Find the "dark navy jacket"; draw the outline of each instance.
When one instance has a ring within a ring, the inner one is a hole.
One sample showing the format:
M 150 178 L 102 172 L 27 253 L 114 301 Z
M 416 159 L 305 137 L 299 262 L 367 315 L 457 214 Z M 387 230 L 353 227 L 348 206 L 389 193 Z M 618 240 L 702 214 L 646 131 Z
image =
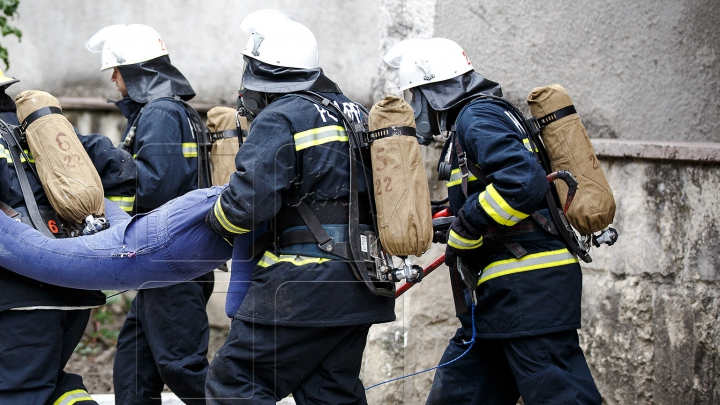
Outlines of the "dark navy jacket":
M 477 164 L 485 179 L 469 175 L 467 199 L 462 190 L 461 172 L 458 167 L 456 153 L 452 153 L 452 174 L 447 184 L 451 210 L 456 213 L 464 206 L 467 220 L 484 234 L 481 246 L 472 251 L 466 262 L 481 273 L 477 291 L 478 299 L 475 318 L 479 336 L 485 338 L 501 338 L 532 335 L 579 328 L 580 322 L 581 272 L 577 258 L 572 255 L 560 239 L 536 226 L 530 215 L 537 211 L 549 218 L 545 197 L 550 188 L 545 173 L 532 152 L 533 147 L 521 127 L 500 102 L 489 100 L 475 100 L 461 111 L 456 122 L 458 139 L 471 164 Z M 513 244 L 521 246 L 525 253 L 511 254 Z
M 43 306 L 52 307 L 84 307 L 102 305 L 105 301 L 105 295 L 98 291 L 90 291 L 59 287 L 39 282 L 16 274 L 0 267 L 0 288 L 3 292 L 0 296 L 0 311 L 15 308 Z M 114 147 L 108 138 L 98 134 L 85 136 L 78 135 L 99 174 L 107 197 L 132 198 L 134 191 L 137 175 L 135 167 L 128 153 Z M 0 138 L 0 200 L 14 208 L 23 209 L 25 205 L 17 176 L 12 158 L 4 140 Z M 23 165 L 40 210 L 51 210 L 50 205 L 40 182 L 32 173 L 29 166 L 33 161 L 30 154 L 31 163 L 23 159 Z M 18 125 L 18 119 L 14 111 L 0 111 L 0 119 L 10 124 Z
M 349 179 L 348 135 L 338 117 L 321 106 L 293 95 L 280 97 L 263 110 L 252 123 L 249 136 L 236 156 L 237 171 L 231 176 L 228 188 L 221 195 L 214 207 L 215 219 L 227 232 L 241 234 L 257 228 L 263 222 L 275 219 L 276 228 L 279 233 L 291 226 L 303 225 L 298 220 L 298 215 L 291 206 L 291 193 L 295 184 L 298 194 L 305 203 L 315 206 L 331 205 L 347 200 L 349 193 Z M 317 249 L 306 249 L 304 253 L 283 251 L 267 251 L 253 273 L 251 286 L 235 318 L 259 323 L 293 326 L 338 326 L 394 321 L 394 299 L 374 295 L 355 276 L 350 266 L 340 260 L 323 257 Z M 364 116 L 364 109 L 341 94 L 321 93 L 334 102 L 350 119 L 360 122 Z M 335 223 L 324 218 L 323 224 L 346 224 L 347 219 L 339 219 Z M 365 193 L 372 191 L 362 186 L 358 191 Z
M 138 117 L 137 126 L 131 153 L 137 165 L 138 177 L 135 205 L 137 213 L 144 213 L 156 208 L 170 200 L 197 188 L 198 162 L 198 150 L 195 136 L 188 122 L 188 115 L 180 103 L 171 99 L 165 98 L 156 99 L 146 104 L 140 104 L 127 97 L 115 103 L 129 122 L 123 134 L 123 141 Z

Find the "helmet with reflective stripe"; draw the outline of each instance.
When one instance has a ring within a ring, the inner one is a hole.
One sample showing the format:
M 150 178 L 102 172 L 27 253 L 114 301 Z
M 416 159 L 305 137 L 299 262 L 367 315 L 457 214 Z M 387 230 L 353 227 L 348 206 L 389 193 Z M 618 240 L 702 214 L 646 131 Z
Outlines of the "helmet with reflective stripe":
M 245 16 L 240 23 L 240 28 L 251 35 L 243 51 L 243 55 L 270 65 L 293 68 L 310 69 L 319 68 L 318 48 L 316 38 L 308 28 L 289 15 L 278 10 L 266 9 L 253 12 Z
M 466 53 L 458 44 L 451 40 L 443 38 L 432 38 L 430 39 L 410 39 L 402 41 L 390 48 L 383 56 L 383 60 L 392 67 L 399 69 L 399 85 L 401 91 L 431 83 L 439 82 L 459 76 L 474 69 Z
M 95 53 L 102 53 L 101 71 L 118 66 L 130 65 L 154 59 L 169 54 L 160 35 L 151 27 L 141 24 L 120 24 L 105 27 L 89 38 L 85 45 L 88 50 Z

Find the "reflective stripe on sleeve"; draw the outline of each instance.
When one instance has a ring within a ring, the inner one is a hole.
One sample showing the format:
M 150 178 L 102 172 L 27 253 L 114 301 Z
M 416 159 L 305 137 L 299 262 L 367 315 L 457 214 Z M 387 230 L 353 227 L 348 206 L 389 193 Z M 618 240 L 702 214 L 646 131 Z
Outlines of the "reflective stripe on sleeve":
M 214 205 L 213 211 L 215 216 L 219 222 L 222 227 L 226 230 L 232 233 L 239 234 L 243 234 L 249 232 L 249 230 L 237 226 L 233 224 L 228 220 L 223 211 L 220 198 L 218 199 Z
M 12 158 L 9 150 L 4 147 L 4 145 L 0 144 L 0 159 L 6 159 L 9 164 L 13 163 L 12 160 Z
M 570 253 L 568 249 L 564 248 L 559 250 L 530 254 L 518 259 L 514 258 L 490 263 L 482 272 L 478 284 L 479 285 L 494 278 L 516 273 L 547 268 L 560 266 L 569 264 L 578 263 L 578 259 Z
M 78 389 L 66 393 L 59 397 L 52 405 L 72 405 L 79 402 L 88 401 L 95 403 L 93 399 L 86 390 Z
M 525 147 L 528 151 L 533 152 L 533 148 L 534 150 L 534 152 L 538 153 L 539 151 L 538 149 L 530 139 L 526 138 L 522 140 Z
M 312 129 L 298 133 L 294 135 L 295 145 L 296 152 L 311 147 L 334 141 L 347 142 L 348 140 L 346 130 L 342 126 L 336 125 L 326 126 Z
M 107 199 L 113 202 L 119 206 L 123 211 L 127 212 L 131 212 L 133 208 L 135 200 L 135 196 L 126 197 L 120 196 L 106 196 Z
M 509 205 L 505 200 L 497 191 L 492 184 L 489 184 L 483 192 L 479 196 L 479 203 L 488 215 L 499 224 L 507 226 L 513 226 L 530 215 L 516 210 Z
M 318 264 L 327 262 L 333 260 L 326 258 L 320 258 L 297 255 L 282 255 L 278 256 L 266 251 L 263 256 L 258 263 L 258 266 L 265 268 L 281 262 L 285 262 L 290 263 L 296 266 L 300 266 L 310 264 Z
M 468 239 L 461 236 L 451 229 L 448 236 L 447 244 L 455 249 L 462 250 L 468 250 L 475 249 L 479 247 L 483 244 L 483 238 L 481 235 L 479 239 L 474 240 Z
M 462 173 L 460 168 L 456 168 L 451 171 L 451 175 L 449 180 L 447 182 L 445 186 L 450 187 L 458 185 L 462 183 Z M 471 173 L 468 173 L 468 182 L 476 181 L 478 178 Z
M 197 143 L 193 142 L 188 142 L 190 143 L 182 143 L 182 152 L 184 157 L 189 158 L 194 158 L 198 157 L 198 148 Z
M 10 150 L 6 148 L 2 145 L 0 145 L 0 159 L 6 159 L 7 163 L 12 164 L 14 163 L 12 157 Z M 35 162 L 34 158 L 29 150 L 24 150 L 24 155 L 21 155 L 21 164 L 29 160 L 29 162 L 34 164 Z M 28 159 L 24 156 L 27 155 Z

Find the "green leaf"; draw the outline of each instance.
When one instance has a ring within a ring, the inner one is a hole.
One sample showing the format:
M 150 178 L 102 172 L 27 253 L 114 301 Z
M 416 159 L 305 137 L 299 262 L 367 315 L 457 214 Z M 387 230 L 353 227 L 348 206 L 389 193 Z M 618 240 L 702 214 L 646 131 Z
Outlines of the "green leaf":
M 0 15 L 0 34 L 4 37 L 8 35 L 14 35 L 20 40 L 22 36 L 22 31 L 13 26 L 8 24 L 8 18 L 12 18 L 17 10 L 20 0 L 0 0 L 0 11 L 2 15 Z M 0 58 L 5 63 L 6 69 L 10 68 L 8 50 L 0 44 Z

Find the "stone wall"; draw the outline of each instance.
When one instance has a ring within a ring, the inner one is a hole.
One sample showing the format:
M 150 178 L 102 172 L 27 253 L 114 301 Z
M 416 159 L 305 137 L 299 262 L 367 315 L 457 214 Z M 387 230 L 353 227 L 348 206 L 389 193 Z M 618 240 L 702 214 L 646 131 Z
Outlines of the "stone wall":
M 718 233 L 720 194 L 720 163 L 648 160 L 606 156 L 600 159 L 616 198 L 617 208 L 614 225 L 620 233 L 619 243 L 592 250 L 593 262 L 582 266 L 584 276 L 582 328 L 580 338 L 594 377 L 606 404 L 669 405 L 711 404 L 720 402 L 720 284 L 720 240 Z M 368 385 L 391 378 L 424 370 L 436 365 L 449 339 L 459 324 L 454 317 L 447 272 L 444 265 L 398 300 L 396 322 L 372 327 L 363 370 L 363 380 Z M 422 405 L 429 391 L 433 371 L 371 389 L 368 393 L 370 403 Z M 424 265 L 444 252 L 440 246 L 436 245 L 417 262 Z
M 599 387 L 608 404 L 707 404 L 720 402 L 720 328 L 717 323 L 720 318 L 720 241 L 718 233 L 720 172 L 718 164 L 702 164 L 673 161 L 658 162 L 629 159 L 610 159 L 603 163 L 617 197 L 618 209 L 615 222 L 621 234 L 619 243 L 615 246 L 598 250 L 593 263 L 584 266 L 585 280 L 581 341 Z

